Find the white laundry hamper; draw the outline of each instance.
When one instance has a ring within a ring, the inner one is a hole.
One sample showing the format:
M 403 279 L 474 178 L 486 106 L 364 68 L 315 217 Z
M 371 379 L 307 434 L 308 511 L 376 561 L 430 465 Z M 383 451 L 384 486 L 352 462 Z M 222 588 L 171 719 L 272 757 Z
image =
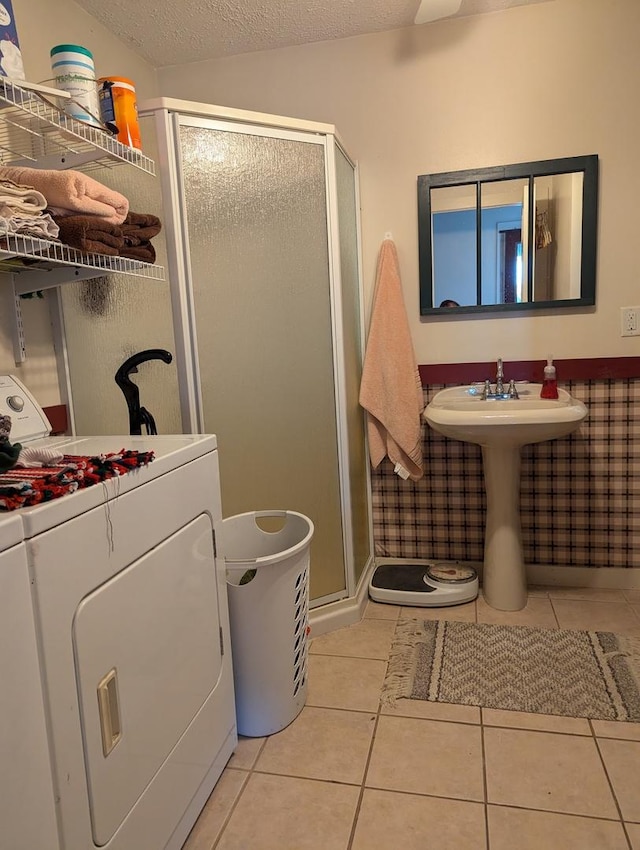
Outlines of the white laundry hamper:
M 310 546 L 314 531 L 313 522 L 304 515 L 291 511 L 256 511 L 233 516 L 221 522 L 220 549 L 226 563 L 238 734 L 250 737 L 260 737 L 280 731 L 294 720 L 305 704 L 307 692 L 308 610 Z M 277 520 L 282 526 L 277 532 L 265 531 L 258 524 L 258 520 Z

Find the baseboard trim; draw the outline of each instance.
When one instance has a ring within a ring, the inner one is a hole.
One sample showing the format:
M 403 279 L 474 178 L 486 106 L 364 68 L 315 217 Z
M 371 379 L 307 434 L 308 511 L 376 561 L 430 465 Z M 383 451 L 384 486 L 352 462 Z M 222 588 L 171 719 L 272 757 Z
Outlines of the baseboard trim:
M 593 568 L 544 565 L 526 565 L 527 582 L 532 585 L 612 589 L 628 590 L 633 589 L 640 589 L 640 568 Z
M 532 564 L 525 565 L 528 584 L 561 587 L 601 588 L 606 589 L 640 589 L 640 568 L 595 568 Z M 426 564 L 431 562 L 427 559 L 378 558 L 376 564 Z M 483 564 L 476 562 L 469 562 L 478 572 L 480 583 L 482 583 Z
M 327 604 L 311 610 L 309 616 L 309 622 L 311 629 L 311 638 L 319 636 L 328 632 L 357 623 L 363 618 L 368 599 L 368 591 L 369 581 L 376 564 L 373 557 L 363 571 L 355 596 Z
M 640 589 L 640 568 L 589 568 L 531 564 L 526 566 L 527 584 L 534 586 L 571 587 L 626 590 Z M 368 588 L 371 575 L 376 566 L 383 564 L 426 564 L 431 562 L 427 559 L 377 558 L 364 570 L 355 596 L 324 605 L 312 610 L 309 616 L 312 638 L 340 628 L 355 624 L 363 618 L 368 600 Z M 482 563 L 470 562 L 477 570 L 482 584 Z

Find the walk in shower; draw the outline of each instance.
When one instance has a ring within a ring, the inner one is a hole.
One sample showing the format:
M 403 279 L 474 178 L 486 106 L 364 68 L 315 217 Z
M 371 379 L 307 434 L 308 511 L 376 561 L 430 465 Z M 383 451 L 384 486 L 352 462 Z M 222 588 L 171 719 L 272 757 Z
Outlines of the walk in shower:
M 162 98 L 140 107 L 144 138 L 157 152 L 158 180 L 146 190 L 147 204 L 161 209 L 168 284 L 145 289 L 146 311 L 134 281 L 120 286 L 112 315 L 93 320 L 82 311 L 78 285 L 64 288 L 63 307 L 65 326 L 73 325 L 68 359 L 77 422 L 96 401 L 82 388 L 88 367 L 81 354 L 100 327 L 103 356 L 113 359 L 100 378 L 104 382 L 125 356 L 145 347 L 166 347 L 174 353 L 174 365 L 146 364 L 140 371 L 141 396 L 153 398 L 159 433 L 163 432 L 163 407 L 168 406 L 167 422 L 174 423 L 177 398 L 183 431 L 215 433 L 218 437 L 224 516 L 251 510 L 290 509 L 309 515 L 316 527 L 311 554 L 311 597 L 313 606 L 351 596 L 373 556 L 363 419 L 358 402 L 363 334 L 358 232 L 357 170 L 332 126 Z M 172 398 L 162 394 L 162 382 L 169 373 Z M 172 316 L 173 340 L 167 341 L 166 313 Z M 156 340 L 147 316 L 163 338 Z M 135 316 L 126 306 L 127 298 L 135 307 Z

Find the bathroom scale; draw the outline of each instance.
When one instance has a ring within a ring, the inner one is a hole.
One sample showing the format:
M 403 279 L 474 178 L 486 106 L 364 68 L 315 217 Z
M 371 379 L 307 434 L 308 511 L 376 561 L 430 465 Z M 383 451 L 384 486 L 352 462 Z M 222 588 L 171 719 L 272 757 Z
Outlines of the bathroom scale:
M 477 597 L 479 584 L 476 570 L 470 565 L 456 561 L 442 561 L 422 565 L 410 564 L 390 564 L 378 566 L 374 571 L 369 584 L 369 597 L 377 602 L 420 607 L 441 607 L 465 603 L 473 600 Z

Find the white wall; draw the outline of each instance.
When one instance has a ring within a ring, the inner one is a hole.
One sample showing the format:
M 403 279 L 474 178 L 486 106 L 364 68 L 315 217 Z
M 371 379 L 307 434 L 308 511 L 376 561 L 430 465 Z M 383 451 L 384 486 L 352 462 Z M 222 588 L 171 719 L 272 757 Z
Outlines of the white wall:
M 364 277 L 370 301 L 378 246 L 385 232 L 391 230 L 398 245 L 407 304 L 418 362 L 480 361 L 501 356 L 508 359 L 583 357 L 640 355 L 640 338 L 620 338 L 619 306 L 640 304 L 636 195 L 640 101 L 638 97 L 640 10 L 639 0 L 559 0 L 478 17 L 448 21 L 386 33 L 259 53 L 160 70 L 156 71 L 69 0 L 13 0 L 27 78 L 40 81 L 50 77 L 49 48 L 60 42 L 79 42 L 94 51 L 98 74 L 123 74 L 135 80 L 140 100 L 162 95 L 335 123 L 361 168 Z M 422 173 L 598 152 L 601 164 L 597 307 L 566 313 L 490 318 L 419 318 L 417 241 L 416 176 Z M 0 373 L 17 372 L 45 405 L 59 402 L 47 306 L 39 301 L 23 303 L 29 356 L 23 368 L 14 365 L 10 331 L 10 298 L 0 279 Z
M 391 32 L 252 54 L 158 70 L 162 95 L 334 123 L 360 165 L 365 283 L 370 301 L 378 248 L 385 232 L 391 230 L 398 245 L 405 295 L 419 363 L 496 359 L 543 359 L 551 352 L 555 358 L 640 355 L 640 338 L 620 338 L 619 306 L 640 304 L 637 222 L 638 144 L 640 109 L 637 87 L 640 76 L 640 2 L 635 0 L 556 0 L 547 3 Z M 417 174 L 594 153 L 600 154 L 600 207 L 597 306 L 576 311 L 490 318 L 419 318 L 416 183 Z
M 113 36 L 102 26 L 70 0 L 12 0 L 27 80 L 44 82 L 51 77 L 49 49 L 59 43 L 75 43 L 83 45 L 93 52 L 97 76 L 118 75 L 133 78 L 139 99 L 155 96 L 158 92 L 155 69 Z M 22 301 L 27 349 L 27 361 L 18 368 L 14 361 L 11 331 L 12 302 L 6 282 L 0 274 L 0 373 L 17 374 L 44 405 L 57 404 L 60 398 L 47 299 Z

